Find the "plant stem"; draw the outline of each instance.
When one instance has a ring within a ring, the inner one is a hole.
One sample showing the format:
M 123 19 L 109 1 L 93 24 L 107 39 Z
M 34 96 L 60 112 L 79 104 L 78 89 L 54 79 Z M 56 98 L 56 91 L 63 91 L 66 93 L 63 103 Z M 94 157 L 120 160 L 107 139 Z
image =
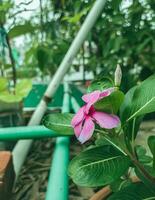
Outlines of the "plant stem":
M 135 137 L 134 133 L 135 127 L 136 118 L 134 118 L 133 121 L 132 132 L 131 145 L 133 155 L 136 157 L 135 150 Z
M 141 171 L 145 178 L 149 180 L 154 184 L 155 184 L 155 177 L 152 177 L 143 166 L 137 159 L 137 158 L 128 151 L 126 151 L 127 155 L 129 156 L 131 160 L 137 168 Z
M 41 32 L 41 41 L 42 43 L 44 38 L 43 27 L 43 9 L 42 0 L 39 0 L 40 10 L 40 18 Z
M 12 67 L 13 79 L 14 87 L 15 89 L 16 83 L 16 72 L 15 61 L 13 57 L 12 50 L 9 39 L 8 34 L 6 34 L 6 41 L 8 46 L 9 54 L 10 59 Z

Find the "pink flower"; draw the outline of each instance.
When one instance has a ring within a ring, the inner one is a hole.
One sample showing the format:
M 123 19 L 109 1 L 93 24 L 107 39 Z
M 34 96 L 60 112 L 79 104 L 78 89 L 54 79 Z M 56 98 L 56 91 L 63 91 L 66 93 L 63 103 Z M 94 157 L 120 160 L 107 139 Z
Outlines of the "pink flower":
M 90 139 L 94 131 L 95 127 L 94 121 L 95 122 L 102 128 L 109 129 L 116 128 L 120 121 L 118 117 L 115 115 L 109 114 L 104 112 L 100 112 L 95 110 L 93 104 L 105 97 L 110 95 L 114 90 L 114 88 L 110 88 L 106 90 L 105 90 L 102 92 L 98 90 L 95 91 L 87 94 L 82 97 L 83 100 L 86 104 L 82 107 L 79 110 L 73 118 L 71 124 L 73 126 L 75 134 L 78 139 L 81 143 L 83 143 Z

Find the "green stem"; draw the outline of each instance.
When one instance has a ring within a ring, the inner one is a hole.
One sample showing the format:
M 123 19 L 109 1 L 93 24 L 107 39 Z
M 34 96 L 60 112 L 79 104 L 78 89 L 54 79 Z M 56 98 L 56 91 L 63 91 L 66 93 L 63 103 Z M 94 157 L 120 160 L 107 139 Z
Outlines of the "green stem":
M 8 34 L 6 34 L 6 41 L 8 46 L 9 54 L 10 59 L 12 67 L 13 79 L 14 87 L 15 89 L 16 83 L 16 71 L 15 62 L 12 52 L 12 50 L 9 39 Z
M 144 177 L 150 181 L 151 181 L 151 183 L 155 184 L 155 177 L 151 176 L 143 166 L 136 158 L 130 157 L 136 167 L 140 170 Z
M 127 155 L 125 151 L 126 151 L 123 146 L 124 145 L 119 144 L 119 146 L 113 141 L 111 140 L 112 138 L 111 139 L 105 131 L 98 130 L 100 129 L 95 129 L 95 131 L 100 133 L 104 134 L 104 138 L 111 144 L 121 152 L 125 155 Z
M 135 148 L 135 136 L 134 132 L 135 128 L 136 118 L 134 118 L 133 121 L 132 132 L 131 145 L 131 149 L 134 156 L 135 157 L 136 157 Z

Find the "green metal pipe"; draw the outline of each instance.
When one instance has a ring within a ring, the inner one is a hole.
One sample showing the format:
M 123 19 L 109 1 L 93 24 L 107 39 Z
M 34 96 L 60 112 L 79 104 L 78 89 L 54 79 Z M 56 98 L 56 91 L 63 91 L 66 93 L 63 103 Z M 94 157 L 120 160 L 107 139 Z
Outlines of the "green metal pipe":
M 69 161 L 69 138 L 67 137 L 61 137 L 56 140 L 56 144 L 55 148 L 51 165 L 50 173 L 47 190 L 46 196 L 46 200 L 68 200 L 68 188 L 69 188 L 68 184 L 68 180 L 67 169 Z M 64 88 L 65 92 L 63 102 L 63 107 L 62 111 L 63 113 L 71 111 L 70 110 L 69 106 L 70 104 L 70 97 L 68 92 L 69 90 L 67 83 L 66 85 L 65 83 Z
M 18 127 L 4 128 L 0 128 L 0 141 L 8 141 L 24 139 L 36 139 L 47 138 L 51 138 L 61 136 L 61 135 L 54 132 L 55 131 L 50 130 L 43 126 L 39 125 L 37 126 Z

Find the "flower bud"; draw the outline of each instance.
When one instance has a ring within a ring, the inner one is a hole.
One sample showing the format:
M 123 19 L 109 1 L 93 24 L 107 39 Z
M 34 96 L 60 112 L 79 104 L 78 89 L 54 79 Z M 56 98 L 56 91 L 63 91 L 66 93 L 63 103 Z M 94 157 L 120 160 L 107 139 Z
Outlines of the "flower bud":
M 120 86 L 122 77 L 122 71 L 120 65 L 117 65 L 115 72 L 115 86 L 118 87 Z

